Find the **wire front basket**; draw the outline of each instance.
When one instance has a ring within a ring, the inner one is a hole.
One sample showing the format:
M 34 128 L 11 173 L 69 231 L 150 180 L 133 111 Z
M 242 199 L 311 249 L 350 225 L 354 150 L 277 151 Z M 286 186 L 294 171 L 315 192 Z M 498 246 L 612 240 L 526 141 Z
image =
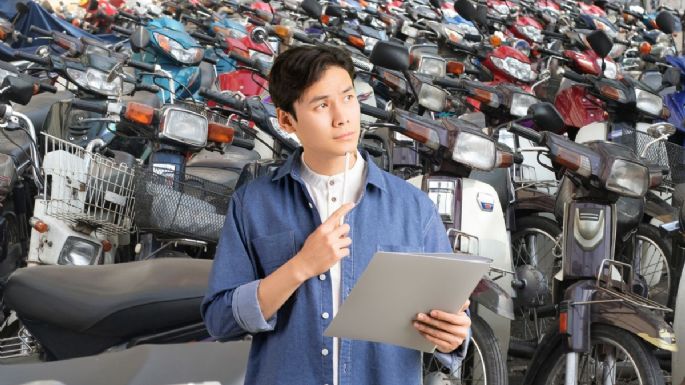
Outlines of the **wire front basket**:
M 217 242 L 223 226 L 231 195 L 231 191 L 224 185 L 218 184 L 171 169 L 153 166 L 153 168 L 139 168 L 136 173 L 136 225 L 139 230 L 151 232 L 162 238 L 187 238 L 212 242 Z
M 650 163 L 669 168 L 669 174 L 664 177 L 664 184 L 671 187 L 677 184 L 685 182 L 685 148 L 677 144 L 665 141 L 660 141 L 650 146 L 643 157 Z M 633 149 L 639 157 L 649 143 L 653 142 L 655 138 L 644 132 L 632 128 L 624 127 L 620 131 L 612 133 L 612 141 L 618 143 L 625 145 Z
M 46 214 L 76 224 L 92 227 L 96 230 L 111 235 L 121 234 L 129 232 L 133 221 L 133 193 L 134 171 L 133 164 L 123 163 L 94 152 L 88 152 L 83 148 L 53 136 L 44 134 L 46 154 L 43 163 L 43 171 L 45 179 L 44 196 Z

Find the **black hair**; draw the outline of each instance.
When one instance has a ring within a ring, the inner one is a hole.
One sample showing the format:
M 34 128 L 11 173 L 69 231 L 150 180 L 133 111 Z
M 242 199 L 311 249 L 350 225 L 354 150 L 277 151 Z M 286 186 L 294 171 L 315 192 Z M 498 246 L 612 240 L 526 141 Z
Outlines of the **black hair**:
M 332 66 L 341 67 L 349 73 L 350 77 L 354 79 L 354 67 L 350 55 L 342 49 L 328 46 L 299 46 L 290 49 L 276 57 L 269 76 L 269 93 L 275 106 L 289 113 L 297 120 L 294 108 L 294 102 L 300 99 L 307 88 L 319 80 L 325 71 Z

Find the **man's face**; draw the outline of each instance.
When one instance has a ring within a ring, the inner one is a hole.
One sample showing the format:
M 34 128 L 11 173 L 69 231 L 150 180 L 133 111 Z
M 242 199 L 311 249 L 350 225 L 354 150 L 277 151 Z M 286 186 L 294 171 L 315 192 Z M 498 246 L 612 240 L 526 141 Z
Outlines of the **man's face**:
M 346 70 L 337 66 L 331 66 L 326 70 L 318 81 L 310 86 L 294 104 L 297 121 L 289 114 L 279 109 L 278 113 L 279 123 L 283 129 L 296 135 L 307 153 L 314 153 L 320 156 L 329 157 L 343 156 L 347 152 L 355 153 L 360 133 L 360 109 L 353 86 L 353 82 Z

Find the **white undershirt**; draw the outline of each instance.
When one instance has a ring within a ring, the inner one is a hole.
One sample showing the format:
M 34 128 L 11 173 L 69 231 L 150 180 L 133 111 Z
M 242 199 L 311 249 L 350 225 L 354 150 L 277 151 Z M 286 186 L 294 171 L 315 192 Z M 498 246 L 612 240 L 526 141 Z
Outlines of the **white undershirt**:
M 331 176 L 317 174 L 305 164 L 304 153 L 302 157 L 301 177 L 319 213 L 322 224 L 332 214 L 346 202 L 357 202 L 361 197 L 363 184 L 365 179 L 365 161 L 358 152 L 355 160 L 350 157 L 350 163 L 355 162 L 349 169 L 346 181 L 347 186 L 343 191 L 343 181 L 344 173 Z M 330 272 L 332 291 L 332 317 L 336 315 L 341 299 L 341 266 L 339 262 L 331 267 Z M 338 385 L 339 339 L 333 337 L 333 385 Z M 342 197 L 344 191 L 346 196 Z

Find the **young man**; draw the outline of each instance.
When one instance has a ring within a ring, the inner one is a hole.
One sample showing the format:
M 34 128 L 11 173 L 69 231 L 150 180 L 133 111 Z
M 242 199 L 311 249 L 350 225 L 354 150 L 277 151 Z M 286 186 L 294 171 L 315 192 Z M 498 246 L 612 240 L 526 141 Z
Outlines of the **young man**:
M 202 313 L 209 332 L 216 337 L 234 339 L 251 333 L 253 337 L 245 384 L 274 385 L 393 385 L 422 383 L 421 352 L 386 344 L 324 337 L 324 331 L 375 253 L 380 250 L 402 252 L 452 252 L 437 209 L 425 194 L 408 183 L 379 169 L 368 155 L 356 151 L 360 135 L 360 109 L 353 86 L 353 68 L 350 57 L 337 48 L 308 46 L 289 49 L 277 58 L 271 70 L 269 89 L 282 128 L 298 137 L 302 145 L 273 175 L 260 178 L 240 188 L 234 193 L 215 258 L 208 292 L 202 305 Z M 454 371 L 459 366 L 470 331 L 470 320 L 465 312 L 467 304 L 456 315 L 435 309 L 428 314 L 419 314 L 413 323 L 415 330 L 437 346 L 439 359 Z M 346 181 L 344 175 L 347 153 L 349 164 Z

